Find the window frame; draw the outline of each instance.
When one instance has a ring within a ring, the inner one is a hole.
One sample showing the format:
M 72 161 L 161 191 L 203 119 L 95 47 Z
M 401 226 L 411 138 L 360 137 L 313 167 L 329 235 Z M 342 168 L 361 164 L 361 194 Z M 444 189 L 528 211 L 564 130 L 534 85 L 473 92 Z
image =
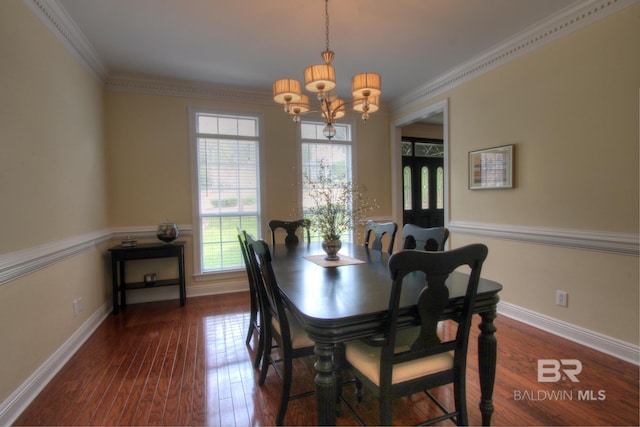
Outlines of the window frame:
M 257 162 L 259 170 L 257 176 L 258 197 L 259 197 L 257 217 L 258 236 L 262 235 L 262 216 L 265 211 L 265 199 L 264 195 L 265 171 L 264 149 L 265 145 L 265 124 L 264 113 L 247 109 L 228 109 L 194 106 L 188 106 L 191 185 L 192 209 L 192 239 L 194 280 L 207 280 L 207 277 L 215 276 L 219 278 L 234 277 L 245 272 L 245 268 L 242 264 L 235 268 L 211 271 L 204 271 L 202 263 L 202 239 L 199 186 L 198 155 L 198 133 L 196 129 L 196 118 L 198 114 L 206 114 L 232 116 L 248 116 L 256 118 L 258 122 L 257 153 Z
M 355 120 L 344 118 L 340 120 L 340 124 L 349 126 L 350 140 L 346 141 L 326 139 L 326 142 L 322 139 L 311 140 L 302 138 L 302 123 L 311 123 L 324 126 L 325 122 L 319 119 L 303 118 L 300 123 L 296 128 L 297 165 L 299 173 L 297 177 L 300 190 L 297 193 L 297 205 L 302 216 L 304 214 L 302 176 L 303 169 L 302 160 L 302 144 L 309 141 L 314 141 L 318 143 L 335 144 L 348 145 L 351 151 L 350 155 L 351 161 L 351 181 L 355 187 L 358 185 L 357 180 L 357 155 L 356 142 L 357 138 Z M 354 241 L 354 232 L 350 229 L 348 240 L 344 241 Z M 312 232 L 311 238 L 313 241 L 314 237 Z

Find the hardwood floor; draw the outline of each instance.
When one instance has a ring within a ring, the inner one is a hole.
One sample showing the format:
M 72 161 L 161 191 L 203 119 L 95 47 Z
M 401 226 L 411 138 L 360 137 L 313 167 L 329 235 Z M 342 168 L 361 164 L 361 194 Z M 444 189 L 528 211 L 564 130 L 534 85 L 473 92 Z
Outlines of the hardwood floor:
M 257 386 L 257 373 L 252 366 L 254 341 L 249 348 L 245 344 L 249 304 L 248 293 L 189 298 L 181 309 L 176 301 L 131 305 L 117 316 L 110 316 L 55 377 L 16 421 L 15 425 L 198 425 L 224 426 L 273 425 L 280 393 L 281 381 L 271 369 L 264 387 Z M 494 399 L 495 411 L 493 425 L 639 425 L 639 368 L 499 315 L 496 321 L 499 354 Z M 537 381 L 537 359 L 578 359 L 583 367 L 576 383 L 562 378 L 556 383 Z M 433 405 L 423 396 L 417 394 L 394 403 L 394 425 L 415 424 L 433 413 Z M 477 322 L 472 333 L 469 356 L 467 389 L 470 424 L 480 425 L 476 344 Z M 314 425 L 316 421 L 315 396 L 290 402 L 285 421 L 288 425 Z M 313 389 L 314 368 L 312 359 L 294 361 L 294 384 L 292 394 Z M 368 424 L 377 425 L 377 400 L 367 393 L 362 403 L 356 403 L 354 386 L 346 386 L 344 394 Z M 355 425 L 355 420 L 346 409 L 337 421 L 339 425 Z M 446 404 L 452 403 L 449 389 L 435 391 Z M 451 333 L 452 325 L 444 324 L 442 333 Z

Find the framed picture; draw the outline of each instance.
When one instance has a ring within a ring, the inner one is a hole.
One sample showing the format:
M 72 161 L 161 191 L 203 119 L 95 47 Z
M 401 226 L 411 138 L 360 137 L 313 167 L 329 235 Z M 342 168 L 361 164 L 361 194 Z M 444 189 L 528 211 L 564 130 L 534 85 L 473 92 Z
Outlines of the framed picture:
M 513 160 L 514 144 L 473 151 L 469 152 L 469 189 L 490 189 L 513 188 Z

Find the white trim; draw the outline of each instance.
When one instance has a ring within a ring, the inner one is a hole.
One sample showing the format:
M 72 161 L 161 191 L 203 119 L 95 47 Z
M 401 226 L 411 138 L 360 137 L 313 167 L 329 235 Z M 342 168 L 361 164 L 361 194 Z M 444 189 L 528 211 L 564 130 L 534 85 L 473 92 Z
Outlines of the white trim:
M 275 106 L 271 93 L 232 87 L 223 85 L 197 83 L 192 82 L 164 80 L 155 78 L 131 77 L 121 77 L 110 77 L 106 80 L 105 87 L 109 91 L 138 93 L 145 94 L 205 99 L 211 100 Z
M 427 106 L 405 116 L 400 117 L 391 123 L 390 146 L 391 167 L 392 171 L 391 181 L 392 185 L 392 215 L 394 219 L 398 224 L 402 224 L 404 215 L 403 206 L 402 181 L 402 153 L 401 148 L 402 132 L 401 128 L 410 124 L 427 118 L 438 113 L 443 113 L 442 133 L 444 154 L 443 159 L 443 164 L 445 169 L 444 184 L 444 192 L 445 196 L 444 205 L 444 225 L 448 226 L 450 208 L 449 185 L 450 187 L 449 178 L 451 168 L 449 162 L 449 120 L 448 97 L 442 100 Z M 401 239 L 396 240 L 396 248 L 399 248 L 398 243 Z
M 54 353 L 7 398 L 4 402 L 0 403 L 0 426 L 11 425 L 17 418 L 50 381 L 70 359 L 84 343 L 103 322 L 110 313 L 112 308 L 109 302 L 107 302 L 88 318 L 72 336 Z
M 483 74 L 495 68 L 571 33 L 627 7 L 639 2 L 640 0 L 590 0 L 576 2 L 545 20 L 513 36 L 483 53 L 463 63 L 440 76 L 414 90 L 410 93 L 393 101 L 390 110 L 395 112 L 415 106 L 437 95 L 478 77 Z
M 23 0 L 24 2 L 54 34 L 63 44 L 67 49 L 97 80 L 103 83 L 106 79 L 108 74 L 108 69 L 100 58 L 96 51 L 77 25 L 62 6 L 57 0 Z
M 391 111 L 398 111 L 418 104 L 431 97 L 462 84 L 514 59 L 636 3 L 640 0 L 588 0 L 578 1 L 550 17 L 502 42 L 485 52 L 467 61 L 394 101 L 391 106 Z M 108 77 L 108 70 L 87 38 L 57 0 L 23 0 L 76 58 L 110 90 L 173 96 L 178 96 L 267 105 L 273 105 L 270 92 L 227 87 L 228 86 L 132 77 Z
M 61 261 L 111 238 L 112 234 L 110 230 L 102 230 L 61 240 L 18 251 L 0 255 L 0 285 L 1 285 Z
M 447 226 L 452 233 L 468 234 L 523 242 L 597 251 L 626 255 L 640 255 L 640 239 L 639 234 L 566 229 L 560 228 L 538 227 L 458 221 L 451 221 Z
M 601 334 L 557 319 L 534 312 L 518 306 L 501 301 L 498 304 L 497 310 L 499 315 L 503 315 L 523 323 L 537 328 L 609 355 L 636 365 L 640 365 L 640 347 L 636 345 Z

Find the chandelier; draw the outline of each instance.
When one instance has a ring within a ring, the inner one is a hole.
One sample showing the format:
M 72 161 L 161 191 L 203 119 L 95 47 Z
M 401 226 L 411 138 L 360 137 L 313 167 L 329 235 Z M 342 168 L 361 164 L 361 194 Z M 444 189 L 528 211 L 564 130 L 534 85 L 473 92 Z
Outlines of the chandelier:
M 335 55 L 329 48 L 329 23 L 328 0 L 325 0 L 325 25 L 326 47 L 325 51 L 321 53 L 324 63 L 310 66 L 304 69 L 304 84 L 307 91 L 316 93 L 319 106 L 317 110 L 311 110 L 308 96 L 301 93 L 301 84 L 297 79 L 286 78 L 278 80 L 273 83 L 273 101 L 284 105 L 284 110 L 287 114 L 292 115 L 294 123 L 299 123 L 301 115 L 309 113 L 320 113 L 325 124 L 323 131 L 324 136 L 330 139 L 336 135 L 335 120 L 345 115 L 347 105 L 351 105 L 354 110 L 362 113 L 361 117 L 366 124 L 369 114 L 379 110 L 379 97 L 381 93 L 381 78 L 379 74 L 373 73 L 362 73 L 352 76 L 352 100 L 343 101 L 331 92 L 336 86 L 335 70 L 331 63 Z

